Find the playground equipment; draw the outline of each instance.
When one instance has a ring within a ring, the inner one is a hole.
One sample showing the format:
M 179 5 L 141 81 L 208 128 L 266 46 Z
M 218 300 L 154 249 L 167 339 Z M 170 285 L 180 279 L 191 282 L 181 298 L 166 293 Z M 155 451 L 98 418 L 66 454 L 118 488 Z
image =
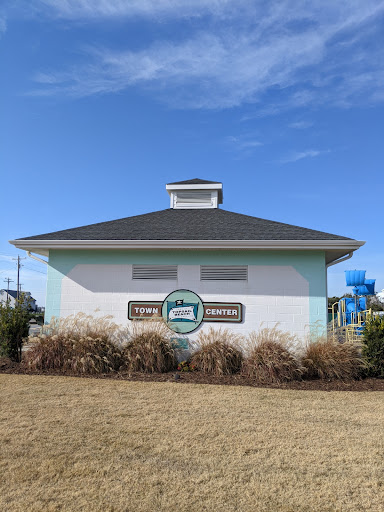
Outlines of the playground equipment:
M 375 279 L 365 279 L 366 270 L 350 270 L 345 272 L 346 278 L 346 285 L 353 287 L 352 290 L 353 297 L 346 297 L 337 302 L 332 305 L 332 328 L 333 336 L 336 337 L 341 334 L 345 337 L 345 341 L 352 342 L 358 341 L 362 333 L 366 321 L 372 314 L 371 309 L 367 309 L 367 296 L 375 295 Z

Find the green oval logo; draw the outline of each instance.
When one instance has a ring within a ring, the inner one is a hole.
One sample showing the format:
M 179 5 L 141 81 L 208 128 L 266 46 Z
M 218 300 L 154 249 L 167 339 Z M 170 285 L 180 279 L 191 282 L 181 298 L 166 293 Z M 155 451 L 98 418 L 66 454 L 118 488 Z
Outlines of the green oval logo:
M 162 306 L 162 316 L 169 328 L 178 333 L 189 333 L 195 330 L 202 322 L 204 314 L 204 308 L 203 303 L 199 296 L 192 291 L 181 289 L 170 293 L 165 299 Z

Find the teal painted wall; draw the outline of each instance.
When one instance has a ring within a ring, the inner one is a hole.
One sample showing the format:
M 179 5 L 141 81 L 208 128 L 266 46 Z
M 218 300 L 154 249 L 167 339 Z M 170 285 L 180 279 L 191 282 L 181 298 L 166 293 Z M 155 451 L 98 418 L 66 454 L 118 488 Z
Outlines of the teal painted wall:
M 327 306 L 326 295 L 326 276 L 325 255 L 324 251 L 264 251 L 250 250 L 244 251 L 226 250 L 71 250 L 51 250 L 49 256 L 46 309 L 46 322 L 53 316 L 60 317 L 61 289 L 61 281 L 77 264 L 168 264 L 191 265 L 209 264 L 216 265 L 252 265 L 291 266 L 307 280 L 309 284 L 310 318 L 311 330 L 316 323 L 320 329 L 324 329 L 326 325 Z

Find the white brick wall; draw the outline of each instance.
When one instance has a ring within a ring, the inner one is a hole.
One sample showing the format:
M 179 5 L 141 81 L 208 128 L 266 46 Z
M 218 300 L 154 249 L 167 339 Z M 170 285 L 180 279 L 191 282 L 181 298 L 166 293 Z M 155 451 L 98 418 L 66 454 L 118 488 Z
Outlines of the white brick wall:
M 200 269 L 198 265 L 179 265 L 177 281 L 145 280 L 132 280 L 132 265 L 90 264 L 78 264 L 63 278 L 61 294 L 61 317 L 80 312 L 101 316 L 111 314 L 118 323 L 127 324 L 128 301 L 132 300 L 147 301 L 161 301 L 171 292 L 178 289 L 189 289 L 198 294 L 203 301 L 216 302 L 241 302 L 244 306 L 244 322 L 240 324 L 233 323 L 204 322 L 199 329 L 206 329 L 209 325 L 228 327 L 243 334 L 260 327 L 260 323 L 271 328 L 278 322 L 281 329 L 290 331 L 302 337 L 308 330 L 309 320 L 309 282 L 290 266 L 249 266 L 248 282 L 236 281 L 200 281 Z M 193 338 L 198 330 L 188 336 Z

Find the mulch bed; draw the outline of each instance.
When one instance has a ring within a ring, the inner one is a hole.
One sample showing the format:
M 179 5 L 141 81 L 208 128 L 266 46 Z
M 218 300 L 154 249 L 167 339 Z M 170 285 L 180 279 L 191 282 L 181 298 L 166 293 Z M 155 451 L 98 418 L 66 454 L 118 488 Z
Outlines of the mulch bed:
M 238 374 L 232 375 L 218 376 L 208 375 L 198 371 L 190 372 L 179 372 L 175 371 L 167 373 L 156 373 L 150 374 L 131 372 L 119 372 L 106 374 L 88 375 L 82 375 L 66 373 L 64 374 L 57 371 L 32 371 L 27 368 L 21 363 L 14 362 L 7 358 L 0 358 L 0 373 L 15 374 L 38 375 L 65 376 L 102 379 L 111 379 L 146 382 L 173 382 L 176 384 L 186 384 L 190 383 L 197 384 L 235 385 L 279 389 L 335 391 L 384 391 L 384 379 L 376 379 L 370 378 L 358 380 L 343 381 L 337 380 L 310 380 L 294 381 L 278 384 L 259 384 L 244 376 Z

